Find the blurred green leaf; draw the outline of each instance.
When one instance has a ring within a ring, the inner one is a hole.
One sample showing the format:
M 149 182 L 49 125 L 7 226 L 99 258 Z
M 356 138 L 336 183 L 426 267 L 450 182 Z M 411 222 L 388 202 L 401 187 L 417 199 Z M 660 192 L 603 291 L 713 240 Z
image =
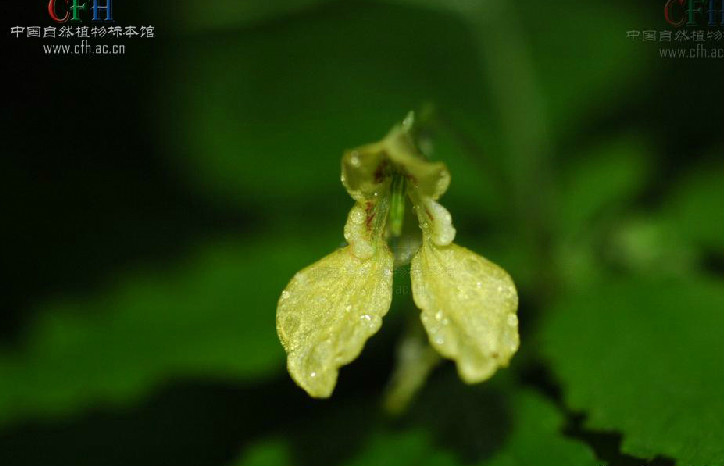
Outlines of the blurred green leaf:
M 558 306 L 551 310 L 542 328 L 543 351 L 552 364 L 552 369 L 563 385 L 566 402 L 571 408 L 585 413 L 587 426 L 592 429 L 623 432 L 623 452 L 644 458 L 666 455 L 684 464 L 724 464 L 724 396 L 724 287 L 720 281 L 660 281 L 629 278 L 605 283 L 579 294 L 563 298 Z
M 574 465 L 593 465 L 598 464 L 589 448 L 574 440 L 564 437 L 561 432 L 563 421 L 561 414 L 550 403 L 531 391 L 517 389 L 513 389 L 510 397 L 511 433 L 498 446 L 491 451 L 490 457 L 472 462 L 459 459 L 451 452 L 436 447 L 434 439 L 423 429 L 388 430 L 376 433 L 371 439 L 366 449 L 349 465 L 360 466 L 382 466 L 392 464 L 402 466 L 430 465 L 435 466 L 469 464 L 492 466 L 505 466 L 539 464 Z M 469 437 L 479 436 L 472 441 L 483 443 L 487 441 L 484 437 L 487 432 L 466 432 Z
M 168 156 L 179 161 L 192 185 L 202 190 L 211 200 L 246 205 L 266 204 L 269 209 L 285 209 L 301 213 L 300 205 L 314 198 L 334 206 L 337 198 L 347 200 L 339 182 L 342 150 L 380 139 L 410 111 L 429 101 L 454 114 L 475 115 L 477 137 L 494 140 L 493 115 L 480 116 L 488 100 L 478 77 L 477 51 L 461 21 L 455 17 L 396 6 L 354 3 L 344 5 L 330 4 L 311 13 L 298 14 L 276 23 L 244 31 L 230 31 L 203 39 L 188 39 L 169 63 L 162 101 L 163 146 Z M 490 191 L 491 183 L 482 183 L 491 175 L 451 142 L 444 142 L 435 156 L 451 165 L 455 188 L 450 198 L 461 205 L 473 206 L 478 198 L 497 199 Z
M 339 463 L 351 466 L 494 465 L 527 465 L 531 464 L 592 465 L 597 463 L 590 449 L 579 442 L 565 437 L 562 433 L 563 417 L 553 405 L 533 392 L 516 386 L 508 375 L 500 375 L 483 385 L 469 386 L 462 383 L 449 366 L 442 374 L 437 374 L 404 416 L 396 422 L 379 416 L 362 433 L 349 430 L 352 426 L 367 425 L 370 407 L 358 410 L 343 409 L 346 405 L 341 405 L 333 423 L 326 426 L 326 430 L 320 431 L 318 422 L 312 426 L 300 425 L 295 428 L 304 431 L 311 430 L 319 443 L 330 445 L 337 444 L 337 437 L 362 434 L 358 445 Z M 266 466 L 279 466 L 304 463 L 293 455 L 280 454 L 290 450 L 277 436 L 249 446 L 237 464 L 245 466 L 256 464 L 258 458 L 270 459 Z M 296 434 L 285 431 L 286 439 L 295 438 Z M 305 455 L 316 459 L 314 451 L 305 451 Z M 309 444 L 303 444 L 303 448 L 309 448 Z
M 95 403 L 123 403 L 140 396 L 172 377 L 202 376 L 214 379 L 257 380 L 283 368 L 284 354 L 275 332 L 275 312 L 277 299 L 286 282 L 297 271 L 333 249 L 338 244 L 328 232 L 291 239 L 274 237 L 246 243 L 220 240 L 210 242 L 175 267 L 129 273 L 100 295 L 51 301 L 37 309 L 38 317 L 26 338 L 25 346 L 14 352 L 0 354 L 0 424 L 18 417 L 67 414 Z
M 671 197 L 664 207 L 665 213 L 675 225 L 677 232 L 697 246 L 714 251 L 724 252 L 724 166 L 720 163 L 715 163 L 700 166 L 686 174 L 680 182 L 675 186 Z
M 627 97 L 653 68 L 647 58 L 649 50 L 639 47 L 626 40 L 626 31 L 634 25 L 646 24 L 651 19 L 641 15 L 640 10 L 629 8 L 623 9 L 611 2 L 591 3 L 581 3 L 574 0 L 566 0 L 556 3 L 555 11 L 543 8 L 535 1 L 512 2 L 523 23 L 523 29 L 527 36 L 548 119 L 551 136 L 554 140 L 564 140 L 571 137 L 571 132 L 585 125 L 590 115 L 593 122 L 599 111 L 609 111 L 625 102 Z
M 234 462 L 235 465 L 244 466 L 269 466 L 293 464 L 287 445 L 284 441 L 278 438 L 271 438 L 269 439 L 261 439 L 247 448 L 243 455 L 238 461 Z
M 463 225 L 467 222 L 496 222 L 495 229 L 505 229 L 506 225 L 499 223 L 505 219 L 506 211 L 510 206 L 505 196 L 508 187 L 501 177 L 501 168 L 497 155 L 492 153 L 480 153 L 478 147 L 466 147 L 466 135 L 463 131 L 444 129 L 434 132 L 432 142 L 434 149 L 434 157 L 446 163 L 451 175 L 451 185 L 441 201 L 450 211 L 456 224 Z M 459 123 L 455 121 L 450 124 Z
M 560 412 L 548 401 L 544 399 L 538 394 L 529 390 L 518 390 L 513 396 L 511 410 L 514 414 L 514 429 L 504 448 L 495 454 L 491 460 L 481 464 L 506 466 L 538 464 L 575 465 L 599 464 L 589 447 L 576 440 L 567 438 L 562 434 L 563 426 L 563 418 Z
M 695 247 L 684 239 L 685 237 L 671 220 L 661 215 L 644 215 L 619 220 L 610 239 L 610 246 L 606 251 L 607 258 L 615 267 L 646 275 L 664 275 L 685 277 L 697 271 L 697 252 Z
M 557 242 L 556 256 L 557 272 L 565 286 L 570 289 L 582 289 L 606 275 L 604 260 L 607 256 L 618 255 L 621 262 L 628 264 L 640 257 L 632 258 L 623 255 L 645 249 L 648 244 L 632 244 L 633 249 L 615 249 L 612 253 L 600 246 L 607 242 L 611 229 L 619 228 L 621 214 L 631 207 L 637 195 L 643 192 L 650 180 L 652 171 L 650 151 L 640 138 L 629 135 L 623 135 L 600 144 L 591 149 L 562 159 L 568 162 L 561 169 L 556 205 L 557 216 L 554 220 Z
M 650 177 L 651 167 L 649 152 L 643 142 L 630 136 L 624 136 L 606 142 L 585 153 L 577 154 L 566 166 L 562 176 L 558 205 L 561 217 L 559 226 L 561 235 L 568 237 L 590 233 L 591 225 L 610 209 L 625 206 L 639 193 L 644 189 Z
M 433 10 L 455 13 L 477 30 L 483 55 L 489 60 L 518 61 L 511 66 L 523 69 L 532 76 L 505 75 L 501 79 L 509 84 L 504 84 L 513 94 L 513 100 L 521 111 L 538 111 L 537 103 L 515 98 L 524 81 L 531 79 L 535 95 L 541 98 L 544 111 L 535 119 L 546 118 L 544 125 L 555 140 L 570 137 L 572 131 L 586 121 L 582 116 L 621 100 L 645 74 L 647 62 L 641 55 L 649 52 L 642 48 L 632 47 L 625 34 L 632 24 L 646 22 L 638 9 L 623 10 L 613 3 L 584 4 L 571 0 L 558 1 L 554 9 L 542 8 L 539 3 L 531 0 L 484 2 L 473 0 L 385 0 L 389 3 L 412 5 Z M 512 128 L 519 139 L 529 137 L 528 128 Z M 492 62 L 484 63 L 484 74 L 489 76 L 501 70 L 491 69 Z

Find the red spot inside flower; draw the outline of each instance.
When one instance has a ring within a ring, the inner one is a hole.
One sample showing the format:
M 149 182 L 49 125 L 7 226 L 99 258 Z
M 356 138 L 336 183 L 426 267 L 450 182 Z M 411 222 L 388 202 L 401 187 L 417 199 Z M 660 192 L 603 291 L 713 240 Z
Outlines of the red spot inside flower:
M 373 209 L 374 209 L 374 205 L 372 201 L 367 201 L 366 204 L 365 208 L 366 214 L 366 224 L 367 230 L 371 230 L 371 223 L 375 216 Z
M 385 175 L 385 171 L 387 164 L 387 160 L 383 160 L 382 163 L 380 163 L 376 169 L 374 174 L 376 183 L 381 183 L 383 180 Z

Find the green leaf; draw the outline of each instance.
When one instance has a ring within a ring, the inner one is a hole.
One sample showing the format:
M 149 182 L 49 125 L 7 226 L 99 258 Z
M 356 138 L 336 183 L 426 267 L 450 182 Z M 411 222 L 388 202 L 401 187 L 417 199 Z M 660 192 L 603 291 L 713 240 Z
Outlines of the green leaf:
M 247 449 L 239 460 L 234 462 L 233 465 L 244 466 L 271 466 L 292 464 L 288 446 L 284 441 L 279 438 L 270 438 L 268 439 L 262 439 L 253 444 Z
M 524 77 L 506 74 L 499 78 L 493 76 L 499 69 L 484 69 L 486 79 L 502 79 L 504 88 L 510 90 L 515 97 L 527 79 L 532 78 L 535 96 L 540 98 L 545 110 L 535 117 L 549 120 L 544 123 L 554 139 L 568 137 L 581 123 L 581 116 L 610 105 L 630 92 L 648 67 L 644 55 L 650 51 L 642 47 L 631 47 L 631 41 L 626 41 L 625 32 L 634 24 L 645 22 L 649 13 L 648 9 L 631 7 L 624 11 L 611 3 L 583 4 L 574 0 L 563 0 L 542 8 L 539 3 L 531 0 L 484 2 L 473 0 L 385 0 L 390 3 L 413 5 L 428 9 L 455 13 L 479 30 L 482 39 L 480 47 L 490 66 L 498 53 L 506 69 L 523 70 L 528 76 Z M 517 103 L 522 111 L 536 111 L 536 102 L 513 98 L 510 102 Z M 530 137 L 530 128 L 512 127 L 513 137 Z
M 505 466 L 539 464 L 574 465 L 593 465 L 597 463 L 591 451 L 581 443 L 567 438 L 561 433 L 563 421 L 561 414 L 546 400 L 530 390 L 514 389 L 509 398 L 512 424 L 509 435 L 491 450 L 488 457 L 471 462 L 466 457 L 460 458 L 450 451 L 436 446 L 434 438 L 423 428 L 413 428 L 397 431 L 388 429 L 377 433 L 371 438 L 365 451 L 351 462 L 349 466 L 381 466 L 392 464 L 403 466 L 429 465 L 434 466 L 472 464 L 483 466 Z M 500 438 L 495 433 L 491 434 L 486 431 L 503 427 L 493 425 L 483 420 L 484 430 L 462 433 L 472 441 L 483 445 L 491 438 Z M 472 410 L 467 417 L 475 416 L 476 412 Z M 462 429 L 452 427 L 452 432 L 458 432 Z M 440 412 L 440 416 L 449 416 Z
M 724 371 L 724 287 L 721 282 L 629 279 L 600 285 L 562 300 L 543 323 L 542 333 L 543 351 L 552 364 L 552 369 L 563 385 L 566 403 L 573 409 L 584 412 L 590 429 L 620 431 L 623 435 L 622 450 L 632 455 L 645 458 L 664 455 L 686 464 L 711 465 L 724 463 Z
M 686 236 L 679 231 L 675 222 L 663 215 L 641 215 L 619 220 L 609 240 L 609 245 L 606 249 L 605 253 L 609 261 L 618 269 L 625 269 L 645 276 L 662 275 L 685 277 L 697 270 L 697 248 L 690 242 L 686 240 Z M 606 272 L 599 262 L 598 267 L 599 276 L 604 276 Z
M 543 398 L 538 394 L 529 390 L 518 390 L 514 395 L 511 409 L 514 413 L 515 429 L 503 448 L 488 461 L 480 463 L 484 465 L 508 466 L 519 465 L 543 464 L 570 465 L 594 465 L 601 464 L 595 458 L 589 447 L 576 440 L 565 437 L 562 432 L 563 426 L 563 418 L 560 412 L 547 400 Z
M 13 352 L 0 353 L 0 424 L 22 416 L 28 417 L 64 415 L 96 403 L 125 403 L 142 396 L 169 378 L 194 376 L 212 379 L 258 380 L 282 369 L 285 356 L 276 335 L 274 321 L 277 300 L 286 282 L 297 271 L 333 249 L 338 243 L 329 235 L 304 238 L 300 233 L 300 239 L 277 238 L 244 242 L 219 240 L 210 242 L 172 268 L 130 272 L 98 295 L 54 300 L 40 306 L 36 311 L 38 317 L 21 348 Z
M 650 9 L 633 7 L 623 10 L 613 3 L 581 3 L 574 0 L 557 1 L 554 7 L 542 9 L 536 1 L 511 2 L 520 16 L 530 44 L 530 53 L 539 82 L 541 94 L 549 120 L 550 135 L 557 140 L 564 140 L 570 137 L 572 128 L 580 127 L 583 116 L 593 114 L 622 105 L 629 94 L 637 90 L 645 77 L 653 70 L 649 60 L 651 50 L 643 47 L 633 47 L 631 42 L 626 40 L 625 33 L 632 25 L 645 23 L 651 16 Z
M 552 404 L 534 392 L 518 387 L 506 376 L 497 376 L 489 383 L 471 386 L 464 385 L 450 367 L 441 373 L 435 375 L 411 407 L 410 412 L 395 422 L 380 416 L 365 430 L 360 442 L 341 463 L 350 466 L 408 466 L 497 465 L 501 466 L 547 464 L 579 466 L 598 464 L 589 447 L 562 435 L 563 416 Z M 320 421 L 314 420 L 295 428 L 303 432 L 312 430 L 322 444 L 336 445 L 338 437 L 361 433 L 349 430 L 356 426 L 367 424 L 370 407 L 357 410 L 344 405 L 337 406 L 338 411 L 324 431 L 319 431 Z M 295 465 L 294 455 L 285 455 L 279 452 L 289 451 L 289 446 L 275 436 L 248 447 L 237 464 L 241 466 L 251 466 L 258 457 L 273 458 L 266 466 Z M 297 433 L 285 431 L 284 439 L 294 441 Z M 304 451 L 303 457 L 319 457 L 312 451 Z
M 697 246 L 720 252 L 724 251 L 724 167 L 718 162 L 699 166 L 685 175 L 675 187 L 671 197 L 664 207 L 666 215 L 671 219 L 680 234 Z
M 650 176 L 651 170 L 650 158 L 645 144 L 638 139 L 630 136 L 623 136 L 600 145 L 591 150 L 577 155 L 566 167 L 562 177 L 559 207 L 561 213 L 560 226 L 562 234 L 569 236 L 588 232 L 595 221 L 609 209 L 625 206 L 638 193 L 644 188 Z
M 170 57 L 163 86 L 165 92 L 160 103 L 164 150 L 186 175 L 191 185 L 203 192 L 211 201 L 239 204 L 266 204 L 271 209 L 285 209 L 297 212 L 312 199 L 334 202 L 344 192 L 339 182 L 342 151 L 380 139 L 409 112 L 430 101 L 442 108 L 479 116 L 481 108 L 489 106 L 478 76 L 477 52 L 468 32 L 457 18 L 396 6 L 354 3 L 341 6 L 331 3 L 313 12 L 287 17 L 283 25 L 269 24 L 249 30 L 211 36 L 206 39 L 180 38 L 179 55 Z M 461 204 L 473 206 L 482 192 L 490 198 L 486 171 L 468 159 L 452 143 L 435 152 L 435 157 L 456 170 L 450 195 Z M 481 118 L 474 130 L 484 138 L 492 139 L 496 131 Z

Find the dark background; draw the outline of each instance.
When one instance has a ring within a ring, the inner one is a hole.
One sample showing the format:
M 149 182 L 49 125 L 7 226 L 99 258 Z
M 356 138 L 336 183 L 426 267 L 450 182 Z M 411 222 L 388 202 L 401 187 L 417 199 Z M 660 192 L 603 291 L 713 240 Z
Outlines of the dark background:
M 284 463 L 275 452 L 286 451 L 294 464 L 347 464 L 372 441 L 378 429 L 421 429 L 435 451 L 449 452 L 462 464 L 486 464 L 517 430 L 507 411 L 509 385 L 530 391 L 558 411 L 560 435 L 592 449 L 598 461 L 613 464 L 672 464 L 677 456 L 653 439 L 647 455 L 621 445 L 630 425 L 586 426 L 587 400 L 570 400 L 565 387 L 574 385 L 565 350 L 546 349 L 546 340 L 567 341 L 547 317 L 584 291 L 596 302 L 613 299 L 601 292 L 612 280 L 629 291 L 637 313 L 656 319 L 660 311 L 638 292 L 638 281 L 656 279 L 690 297 L 689 283 L 713 283 L 720 295 L 724 269 L 722 168 L 723 60 L 658 58 L 658 44 L 626 39 L 627 30 L 672 29 L 663 19 L 663 2 L 633 5 L 629 2 L 498 3 L 354 2 L 148 2 L 114 1 L 114 16 L 119 25 L 155 25 L 155 39 L 127 39 L 125 56 L 45 56 L 38 40 L 10 36 L 10 25 L 51 25 L 44 1 L 3 4 L 2 156 L 0 162 L 3 287 L 0 314 L 0 464 L 232 464 L 250 448 L 262 448 L 262 464 Z M 380 334 L 371 339 L 360 359 L 343 371 L 332 401 L 311 401 L 287 376 L 274 328 L 275 301 L 291 275 L 341 244 L 344 218 L 352 203 L 339 182 L 339 158 L 344 149 L 378 139 L 409 110 L 434 107 L 432 132 L 437 157 L 449 164 L 453 184 L 443 200 L 460 232 L 456 241 L 501 264 L 515 278 L 521 297 L 522 347 L 502 381 L 465 391 L 448 364 L 439 369 L 405 418 L 382 421 L 376 409 L 392 366 L 395 343 L 411 300 L 404 272 L 396 282 L 395 304 Z M 680 310 L 720 314 L 717 302 L 700 298 Z M 487 420 L 472 431 L 454 419 L 468 410 Z M 649 346 L 640 354 L 620 356 L 644 367 L 659 349 Z M 443 421 L 435 409 L 451 401 L 452 422 Z

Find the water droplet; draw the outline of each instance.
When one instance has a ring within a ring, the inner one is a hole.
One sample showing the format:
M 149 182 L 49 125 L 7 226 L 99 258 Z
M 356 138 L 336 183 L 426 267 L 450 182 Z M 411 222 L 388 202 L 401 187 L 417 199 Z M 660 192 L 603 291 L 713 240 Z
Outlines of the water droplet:
M 287 299 L 290 295 L 289 291 L 285 290 L 282 293 L 281 298 L 283 299 Z
M 361 163 L 360 160 L 358 153 L 354 152 L 351 156 L 350 158 L 350 162 L 353 167 L 359 167 Z
M 316 372 L 312 371 L 310 374 L 311 379 L 312 378 L 315 378 L 317 374 Z
M 440 321 L 441 321 L 444 315 L 442 311 L 443 310 L 438 310 L 435 315 L 435 320 Z
M 364 222 L 366 218 L 366 215 L 364 211 L 360 208 L 353 208 L 350 214 L 351 220 L 354 223 L 360 224 Z

